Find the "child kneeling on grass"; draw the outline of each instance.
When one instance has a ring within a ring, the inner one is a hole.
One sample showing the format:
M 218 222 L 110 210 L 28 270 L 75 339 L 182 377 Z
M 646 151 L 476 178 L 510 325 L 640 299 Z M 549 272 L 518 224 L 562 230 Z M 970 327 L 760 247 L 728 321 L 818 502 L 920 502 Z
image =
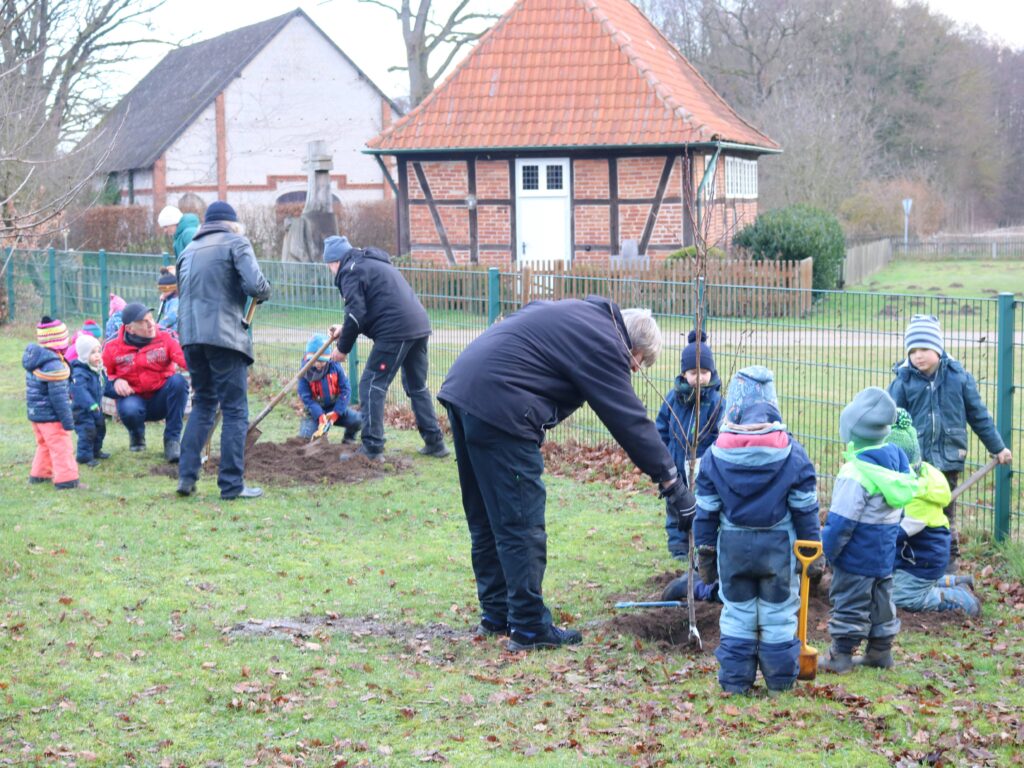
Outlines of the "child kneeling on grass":
M 67 329 L 63 322 L 44 316 L 36 329 L 37 342 L 26 346 L 22 361 L 25 372 L 27 417 L 32 424 L 37 446 L 29 477 L 29 483 L 53 482 L 59 490 L 79 487 L 79 474 L 70 433 L 74 427 L 68 384 L 70 370 L 62 355 L 69 342 Z
M 832 643 L 828 656 L 819 659 L 819 670 L 843 674 L 849 672 L 855 664 L 889 669 L 893 664 L 891 648 L 900 627 L 893 598 L 893 570 L 902 509 L 917 493 L 917 480 L 911 472 L 906 454 L 898 447 L 885 442 L 896 417 L 896 405 L 885 391 L 877 387 L 868 387 L 857 394 L 840 415 L 840 437 L 848 446 L 844 455 L 846 462 L 837 474 L 833 488 L 831 505 L 822 534 L 823 550 L 832 568 L 830 595 L 832 606 L 829 627 Z M 853 659 L 852 653 L 866 639 L 868 644 L 864 656 Z
M 724 605 L 720 619 L 721 642 L 715 654 L 720 663 L 719 682 L 725 692 L 748 693 L 760 668 L 770 695 L 790 689 L 798 675 L 800 643 L 796 636 L 800 581 L 793 546 L 796 540 L 820 540 L 815 470 L 799 442 L 789 434 L 780 414 L 771 371 L 759 365 L 739 370 L 728 387 L 724 420 L 717 440 L 703 458 L 696 491 L 697 511 L 694 527 L 701 579 L 707 584 L 719 580 L 719 596 Z
M 110 454 L 102 450 L 106 432 L 105 417 L 101 407 L 102 392 L 105 386 L 103 365 L 99 340 L 87 334 L 79 337 L 75 344 L 77 355 L 71 366 L 71 398 L 75 429 L 78 439 L 76 462 L 92 467 L 97 466 L 100 459 L 110 458 Z
M 942 509 L 950 504 L 951 492 L 944 474 L 930 464 L 922 461 L 917 433 L 909 413 L 901 407 L 887 442 L 899 447 L 907 454 L 912 470 L 918 478 L 918 490 L 914 497 L 905 507 L 898 534 L 893 597 L 896 607 L 912 611 L 933 611 L 962 610 L 971 617 L 980 614 L 980 602 L 971 589 L 974 580 L 972 576 L 946 575 L 946 569 L 950 556 L 950 526 Z
M 305 408 L 299 427 L 299 436 L 306 439 L 323 436 L 336 422 L 345 428 L 343 444 L 352 444 L 356 442 L 356 436 L 362 427 L 362 417 L 360 413 L 348 407 L 351 394 L 349 381 L 341 365 L 331 359 L 329 355 L 323 354 L 314 362 L 298 383 L 298 394 Z M 316 334 L 308 341 L 303 363 L 307 362 L 328 341 L 324 334 Z

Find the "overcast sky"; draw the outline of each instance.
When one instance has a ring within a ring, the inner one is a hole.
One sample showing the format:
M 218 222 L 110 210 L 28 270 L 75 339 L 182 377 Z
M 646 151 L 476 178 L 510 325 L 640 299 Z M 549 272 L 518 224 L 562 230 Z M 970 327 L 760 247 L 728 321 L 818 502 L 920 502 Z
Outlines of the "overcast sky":
M 393 97 L 403 96 L 409 90 L 404 72 L 389 72 L 389 68 L 405 62 L 399 22 L 388 11 L 378 6 L 353 0 L 334 0 L 301 2 L 297 0 L 167 0 L 165 6 L 155 13 L 152 20 L 156 36 L 175 42 L 189 35 L 196 41 L 281 14 L 300 6 L 333 39 L 378 86 Z M 961 24 L 980 26 L 986 33 L 1016 48 L 1024 48 L 1024 0 L 927 0 L 929 7 Z M 110 83 L 114 97 L 124 95 L 168 50 L 166 46 L 146 46 L 138 51 L 139 57 L 121 76 Z M 513 0 L 472 0 L 474 7 L 500 13 L 512 5 Z M 453 0 L 435 0 L 435 5 L 441 9 L 453 7 Z

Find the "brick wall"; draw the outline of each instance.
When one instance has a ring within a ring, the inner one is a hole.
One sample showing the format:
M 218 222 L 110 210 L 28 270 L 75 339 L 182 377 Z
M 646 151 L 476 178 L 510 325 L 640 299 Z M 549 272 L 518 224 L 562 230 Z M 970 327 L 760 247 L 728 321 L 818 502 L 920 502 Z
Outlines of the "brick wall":
M 476 195 L 478 199 L 508 199 L 510 194 L 509 165 L 508 160 L 494 161 L 477 160 L 476 165 Z
M 575 242 L 580 245 L 607 245 L 610 241 L 610 214 L 608 205 L 588 205 L 584 206 L 576 206 L 574 211 L 575 231 Z
M 607 199 L 609 195 L 609 164 L 607 160 L 600 159 L 573 161 L 573 194 L 576 199 Z
M 631 157 L 618 159 L 618 198 L 652 198 L 656 196 L 658 186 L 665 161 L 660 157 Z
M 505 205 L 486 205 L 478 207 L 478 242 L 482 245 L 496 245 L 510 243 L 511 233 L 510 208 Z

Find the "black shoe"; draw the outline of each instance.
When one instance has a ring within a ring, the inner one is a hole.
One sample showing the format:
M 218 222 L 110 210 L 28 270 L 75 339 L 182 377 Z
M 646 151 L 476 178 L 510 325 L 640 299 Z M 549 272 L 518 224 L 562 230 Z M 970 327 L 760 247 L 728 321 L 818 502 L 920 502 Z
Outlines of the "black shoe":
M 354 435 L 349 435 L 346 433 L 342 441 L 342 445 L 353 445 L 358 442 L 357 437 L 353 434 Z
M 450 455 L 450 451 L 442 440 L 436 443 L 427 444 L 420 448 L 418 452 L 422 455 L 426 456 L 430 456 L 438 458 L 444 458 Z
M 140 452 L 146 450 L 145 431 L 129 432 L 130 441 L 129 448 L 131 452 Z
M 498 623 L 493 621 L 484 615 L 474 633 L 479 637 L 488 637 L 501 636 L 508 637 L 510 634 L 510 629 L 507 623 Z
M 383 452 L 371 452 L 366 449 L 365 445 L 361 445 L 356 451 L 341 453 L 339 457 L 339 461 L 347 461 L 357 456 L 362 457 L 369 461 L 377 463 L 382 463 L 385 461 Z
M 99 461 L 96 457 L 87 461 L 78 461 L 79 464 L 83 464 L 89 467 L 95 467 L 99 466 Z
M 222 500 L 248 499 L 257 498 L 263 496 L 263 492 L 261 488 L 255 487 L 244 486 L 242 490 L 237 495 L 231 496 L 220 495 Z
M 193 496 L 196 492 L 195 482 L 179 481 L 179 484 L 177 488 L 177 494 L 183 497 Z
M 684 574 L 672 580 L 665 588 L 660 599 L 664 601 L 678 601 L 686 603 L 688 599 L 688 583 L 689 579 L 688 574 Z
M 506 649 L 513 652 L 547 649 L 582 643 L 582 634 L 575 630 L 563 630 L 553 625 L 549 626 L 538 632 L 532 632 L 516 629 L 511 629 L 510 638 Z
M 55 488 L 62 490 L 69 489 L 74 489 L 80 487 L 80 483 L 78 479 L 71 481 L 67 481 L 59 483 L 55 483 Z
M 108 452 L 102 451 L 98 451 L 100 452 L 95 453 L 95 458 L 102 460 L 110 459 L 112 455 Z
M 28 481 L 31 484 L 40 484 L 52 482 L 51 478 L 43 478 L 30 475 Z
M 180 444 L 178 440 L 167 440 L 164 444 L 164 456 L 166 461 L 171 464 L 178 464 L 180 457 Z

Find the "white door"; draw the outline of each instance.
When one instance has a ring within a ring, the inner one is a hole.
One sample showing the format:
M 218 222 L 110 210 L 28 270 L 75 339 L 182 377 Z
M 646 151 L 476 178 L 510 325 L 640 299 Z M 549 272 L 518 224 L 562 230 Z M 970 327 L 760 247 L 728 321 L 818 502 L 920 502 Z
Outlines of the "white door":
M 557 261 L 569 262 L 571 258 L 569 175 L 569 159 L 516 159 L 516 199 L 517 261 L 521 264 Z

